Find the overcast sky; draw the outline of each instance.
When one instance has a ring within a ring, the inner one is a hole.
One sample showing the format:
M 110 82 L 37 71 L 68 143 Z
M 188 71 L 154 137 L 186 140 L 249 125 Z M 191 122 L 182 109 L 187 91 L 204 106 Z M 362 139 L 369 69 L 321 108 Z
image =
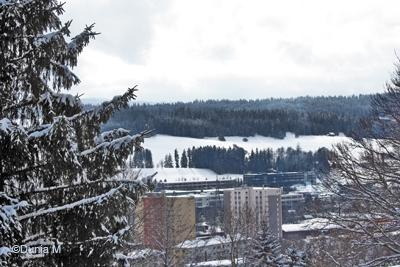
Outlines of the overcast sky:
M 128 87 L 139 84 L 138 100 L 155 102 L 186 101 L 197 99 L 247 99 L 309 95 L 347 95 L 363 93 L 381 92 L 394 69 L 396 57 L 395 50 L 400 50 L 400 1 L 344 0 L 327 1 L 315 0 L 246 1 L 233 0 L 66 0 L 64 20 L 73 19 L 72 32 L 77 33 L 87 24 L 96 23 L 95 30 L 102 33 L 84 51 L 75 70 L 83 82 L 72 90 L 84 94 L 84 98 L 109 98 L 124 91 Z

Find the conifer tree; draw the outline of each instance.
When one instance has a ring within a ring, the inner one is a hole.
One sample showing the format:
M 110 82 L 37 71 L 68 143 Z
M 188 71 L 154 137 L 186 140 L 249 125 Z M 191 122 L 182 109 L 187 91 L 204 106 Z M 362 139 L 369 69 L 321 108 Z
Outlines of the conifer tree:
M 162 165 L 166 168 L 173 168 L 174 166 L 173 167 L 173 162 L 171 154 L 169 154 L 165 156 L 164 162 L 163 164 L 165 165 Z
M 196 150 L 195 149 L 195 148 L 194 146 L 191 150 L 190 147 L 187 151 L 188 165 L 189 168 L 193 168 L 195 167 L 193 163 L 193 158 L 192 151 Z
M 188 162 L 187 155 L 186 157 L 186 152 L 184 149 L 181 156 L 181 159 L 180 164 L 182 168 L 187 168 Z
M 277 237 L 271 234 L 268 229 L 264 224 L 259 232 L 258 232 L 256 237 L 252 239 L 248 257 L 247 256 L 250 266 L 266 266 L 275 267 L 284 266 L 284 257 L 281 252 L 281 248 L 280 241 Z
M 145 155 L 144 153 L 145 161 L 145 168 L 152 168 L 154 167 L 152 158 L 152 154 L 150 150 L 146 149 L 144 151 Z
M 68 94 L 67 90 L 81 81 L 71 70 L 76 66 L 78 56 L 86 45 L 98 34 L 93 31 L 93 25 L 86 26 L 81 33 L 71 38 L 69 29 L 71 22 L 62 23 L 59 17 L 64 12 L 63 4 L 56 0 L 5 0 L 0 2 L 0 120 L 0 266 L 110 266 L 115 252 L 123 248 L 130 229 L 127 218 L 146 186 L 133 175 L 124 173 L 126 160 L 135 148 L 139 148 L 146 133 L 131 136 L 127 130 L 117 129 L 101 133 L 100 128 L 116 110 L 127 107 L 129 101 L 135 98 L 136 87 L 128 89 L 126 93 L 89 110 L 84 110 L 79 97 Z M 10 252 L 13 245 L 26 245 L 32 247 L 60 245 L 62 250 L 52 253 L 41 253 L 29 256 Z
M 309 266 L 309 261 L 306 253 L 300 250 L 299 250 L 293 246 L 291 246 L 286 249 L 284 264 L 286 264 L 283 266 L 292 267 L 304 267 Z
M 144 161 L 145 163 L 144 156 L 144 151 L 141 151 L 139 150 L 134 152 L 133 156 L 132 165 L 131 163 L 130 167 L 135 168 L 144 168 Z

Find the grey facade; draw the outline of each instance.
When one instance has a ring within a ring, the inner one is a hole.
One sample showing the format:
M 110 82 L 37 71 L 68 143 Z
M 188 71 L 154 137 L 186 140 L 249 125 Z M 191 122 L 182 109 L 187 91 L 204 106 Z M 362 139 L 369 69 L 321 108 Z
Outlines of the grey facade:
M 289 193 L 291 194 L 283 194 L 282 197 L 282 205 L 283 223 L 295 223 L 303 219 L 304 215 L 306 202 L 305 198 L 303 194 Z
M 165 182 L 161 181 L 156 184 L 156 186 L 155 191 L 170 190 L 198 190 L 219 189 L 230 188 L 238 186 L 240 183 L 240 181 L 232 179 L 233 180 L 217 180 L 209 181 L 205 180 L 201 181 L 194 181 L 172 182 Z
M 243 215 L 248 216 L 244 212 L 250 211 L 254 216 L 255 227 L 259 227 L 264 223 L 266 223 L 270 231 L 278 237 L 282 237 L 282 204 L 281 198 L 282 190 L 278 188 L 248 187 L 242 187 L 240 188 L 236 188 L 224 191 L 225 224 L 229 220 L 239 219 Z M 230 215 L 228 219 L 228 214 Z

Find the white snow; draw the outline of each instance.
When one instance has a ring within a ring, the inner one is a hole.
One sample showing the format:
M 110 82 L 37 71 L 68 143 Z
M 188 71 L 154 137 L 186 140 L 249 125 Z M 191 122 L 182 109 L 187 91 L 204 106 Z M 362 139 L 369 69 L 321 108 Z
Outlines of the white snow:
M 85 150 L 80 153 L 81 156 L 85 156 L 91 153 L 95 152 L 100 149 L 106 149 L 117 150 L 125 146 L 130 145 L 130 143 L 136 140 L 141 137 L 139 135 L 135 135 L 131 136 L 127 135 L 116 139 L 111 141 L 112 142 L 104 142 L 99 144 L 95 147 Z
M 45 136 L 47 136 L 50 132 L 51 131 L 54 124 L 46 124 L 41 126 L 44 127 L 39 130 L 31 133 L 29 135 L 30 138 L 39 138 Z
M 8 247 L 0 247 L 0 256 L 5 255 L 7 255 L 11 253 L 11 249 Z
M 206 267 L 213 266 L 231 266 L 231 260 L 226 259 L 224 260 L 218 260 L 202 262 L 192 264 L 188 264 L 185 266 L 208 266 Z M 237 261 L 237 264 L 242 264 L 243 262 L 243 261 L 240 257 Z
M 131 252 L 127 254 L 129 255 L 125 255 L 121 253 L 117 253 L 114 257 L 118 260 L 131 260 L 144 259 L 151 256 L 157 256 L 161 254 L 161 252 L 156 250 L 151 250 L 153 249 L 145 248 L 147 249 L 135 250 Z
M 12 124 L 12 123 L 9 119 L 5 118 L 4 118 L 0 120 L 0 131 L 6 132 L 7 134 L 11 132 L 13 127 Z
M 191 248 L 196 248 L 201 247 L 218 245 L 227 244 L 231 242 L 232 241 L 228 238 L 227 238 L 220 236 L 216 236 L 211 238 L 205 239 L 198 238 L 193 240 L 186 240 L 176 246 L 179 248 L 186 248 L 184 249 Z
M 304 151 L 315 151 L 322 147 L 330 148 L 335 144 L 345 141 L 349 141 L 350 139 L 342 134 L 338 136 L 327 136 L 323 135 L 317 136 L 300 136 L 296 138 L 294 134 L 290 133 L 287 133 L 285 139 L 280 139 L 258 135 L 250 137 L 246 137 L 249 141 L 243 142 L 244 137 L 234 136 L 225 136 L 226 141 L 219 141 L 217 137 L 209 137 L 202 139 L 186 137 L 180 137 L 165 135 L 156 135 L 150 138 L 146 138 L 143 147 L 151 150 L 153 158 L 153 162 L 156 166 L 169 152 L 173 156 L 174 149 L 177 148 L 180 155 L 184 149 L 203 146 L 214 146 L 227 148 L 236 145 L 243 148 L 249 152 L 256 149 L 264 149 L 271 148 L 275 150 L 281 147 L 291 147 L 295 148 L 298 144 Z
M 103 194 L 93 197 L 82 199 L 78 201 L 61 206 L 59 206 L 47 209 L 41 210 L 23 215 L 18 217 L 19 220 L 22 220 L 47 214 L 57 212 L 62 210 L 71 209 L 79 206 L 84 205 L 90 204 L 96 202 L 97 204 L 101 204 L 103 200 L 110 197 L 122 187 L 122 185 L 119 186 L 115 188 L 114 188 Z
M 302 231 L 319 230 L 330 229 L 334 229 L 338 228 L 338 225 L 333 224 L 328 221 L 327 219 L 321 218 L 315 218 L 313 219 L 309 219 L 297 224 L 282 224 L 282 231 L 285 232 L 295 232 Z
M 33 43 L 37 47 L 43 44 L 46 44 L 50 42 L 54 38 L 60 38 L 60 34 L 61 35 L 59 31 L 55 31 L 57 32 L 51 32 L 38 37 L 37 38 Z
M 223 174 L 219 175 L 212 171 L 208 169 L 190 168 L 144 168 L 142 169 L 136 169 L 136 171 L 140 171 L 140 174 L 144 176 L 149 176 L 157 173 L 153 179 L 157 181 L 161 181 L 165 183 L 198 182 L 205 181 L 228 180 L 233 180 L 242 179 L 242 174 Z

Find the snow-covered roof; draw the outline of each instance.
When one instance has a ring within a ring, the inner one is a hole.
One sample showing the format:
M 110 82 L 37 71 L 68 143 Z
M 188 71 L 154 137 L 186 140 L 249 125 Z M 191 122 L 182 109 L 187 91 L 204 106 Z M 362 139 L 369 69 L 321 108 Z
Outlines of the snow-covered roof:
M 177 247 L 182 248 L 194 248 L 207 246 L 220 245 L 231 242 L 230 241 L 230 240 L 224 237 L 220 236 L 214 236 L 214 237 L 203 239 L 205 238 L 197 238 L 193 240 L 186 240 L 181 243 L 177 245 Z
M 196 263 L 188 264 L 185 266 L 201 266 L 205 267 L 210 266 L 231 266 L 231 260 L 227 259 L 223 260 L 218 260 L 202 262 Z M 238 264 L 242 264 L 243 263 L 243 259 L 241 258 L 239 258 L 237 262 Z
M 316 218 L 312 219 L 309 219 L 297 224 L 282 224 L 282 231 L 285 232 L 294 232 L 305 231 L 318 230 L 331 229 L 335 229 L 339 228 L 339 226 L 331 223 L 326 219 L 322 218 Z
M 156 256 L 161 254 L 161 252 L 156 250 L 152 250 L 152 249 L 147 248 L 145 249 L 133 250 L 126 255 L 119 253 L 116 254 L 115 257 L 118 260 L 131 260 L 144 259 L 151 256 Z
M 137 169 L 141 175 L 145 176 L 157 173 L 153 180 L 158 181 L 156 182 L 171 183 L 198 182 L 211 181 L 218 181 L 243 179 L 241 174 L 223 174 L 219 175 L 212 171 L 208 169 L 188 168 L 144 168 L 142 169 Z

